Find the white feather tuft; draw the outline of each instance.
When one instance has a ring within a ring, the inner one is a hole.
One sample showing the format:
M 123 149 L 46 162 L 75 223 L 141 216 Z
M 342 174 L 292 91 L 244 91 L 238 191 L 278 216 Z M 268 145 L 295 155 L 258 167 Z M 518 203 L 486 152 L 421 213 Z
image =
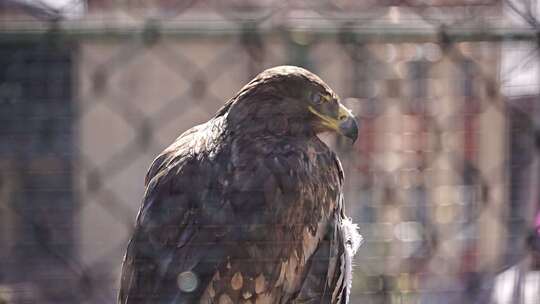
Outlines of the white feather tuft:
M 351 250 L 351 255 L 355 255 L 362 242 L 363 242 L 363 238 L 360 234 L 358 225 L 352 222 L 353 221 L 349 218 L 345 218 L 343 222 L 344 233 L 345 235 L 345 239 Z
M 346 294 L 346 303 L 348 303 L 349 298 L 352 285 L 353 258 L 363 240 L 362 236 L 358 233 L 358 225 L 353 223 L 350 218 L 344 218 L 342 224 L 343 235 L 345 240 L 346 245 L 345 256 L 345 282 L 347 287 Z

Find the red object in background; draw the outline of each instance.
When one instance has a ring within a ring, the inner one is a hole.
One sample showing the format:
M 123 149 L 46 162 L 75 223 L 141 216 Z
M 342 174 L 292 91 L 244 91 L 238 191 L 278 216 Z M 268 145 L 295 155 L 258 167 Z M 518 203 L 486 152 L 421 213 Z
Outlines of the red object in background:
M 535 219 L 535 226 L 534 226 L 536 229 L 537 234 L 540 235 L 540 211 L 538 211 Z
M 375 121 L 373 118 L 361 117 L 362 126 L 359 131 L 358 139 L 355 144 L 355 150 L 357 151 L 357 155 L 361 157 L 362 161 L 360 163 L 357 167 L 360 172 L 366 173 L 370 171 L 371 167 L 371 156 L 375 149 Z

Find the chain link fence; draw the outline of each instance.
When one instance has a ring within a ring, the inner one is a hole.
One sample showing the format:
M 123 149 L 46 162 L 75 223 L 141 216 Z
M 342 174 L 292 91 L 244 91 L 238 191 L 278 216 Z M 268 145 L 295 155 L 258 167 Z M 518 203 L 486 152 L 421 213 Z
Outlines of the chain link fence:
M 240 87 L 265 68 L 285 64 L 304 66 L 321 76 L 355 112 L 361 125 L 358 142 L 353 146 L 327 135 L 324 139 L 337 150 L 345 167 L 347 211 L 359 225 L 365 241 L 356 257 L 351 303 L 490 303 L 495 275 L 526 257 L 524 241 L 539 208 L 539 100 L 538 7 L 536 1 L 455 0 L 425 1 L 172 1 L 4 1 L 0 1 L 0 303 L 115 303 L 121 262 L 143 193 L 143 178 L 152 159 L 184 130 L 207 120 Z

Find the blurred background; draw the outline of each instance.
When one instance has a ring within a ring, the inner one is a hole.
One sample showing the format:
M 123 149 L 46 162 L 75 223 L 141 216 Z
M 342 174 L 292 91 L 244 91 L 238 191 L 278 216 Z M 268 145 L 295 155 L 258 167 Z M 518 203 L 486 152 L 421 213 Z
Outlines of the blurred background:
M 320 75 L 356 113 L 361 125 L 359 138 L 354 147 L 329 135 L 324 139 L 337 150 L 345 168 L 347 212 L 358 223 L 365 242 L 357 254 L 351 303 L 492 303 L 497 275 L 524 260 L 528 254 L 524 241 L 540 206 L 540 133 L 539 6 L 536 0 L 365 0 L 262 1 L 248 0 L 120 0 L 0 0 L 0 303 L 115 303 L 121 261 L 142 197 L 144 176 L 153 158 L 187 128 L 205 121 L 245 83 L 265 68 L 285 64 L 301 65 Z

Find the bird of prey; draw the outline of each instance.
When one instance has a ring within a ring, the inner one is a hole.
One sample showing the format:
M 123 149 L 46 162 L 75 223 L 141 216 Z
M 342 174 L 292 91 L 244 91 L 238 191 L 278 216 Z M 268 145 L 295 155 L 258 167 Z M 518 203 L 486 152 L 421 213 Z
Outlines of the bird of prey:
M 192 128 L 181 135 L 154 160 L 146 176 L 144 198 L 123 263 L 119 301 L 123 304 L 158 303 L 214 303 L 218 304 L 241 303 L 347 303 L 351 287 L 352 258 L 361 241 L 357 228 L 344 213 L 342 186 L 345 176 L 336 154 L 316 135 L 330 130 L 355 141 L 359 129 L 353 115 L 339 100 L 338 96 L 316 75 L 302 68 L 291 66 L 279 66 L 264 71 L 247 84 L 208 121 Z

